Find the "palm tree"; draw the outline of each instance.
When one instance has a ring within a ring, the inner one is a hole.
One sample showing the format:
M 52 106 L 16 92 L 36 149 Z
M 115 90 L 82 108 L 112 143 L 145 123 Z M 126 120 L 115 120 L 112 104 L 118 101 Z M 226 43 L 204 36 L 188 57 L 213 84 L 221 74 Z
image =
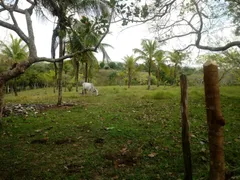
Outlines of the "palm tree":
M 2 54 L 0 54 L 0 73 L 8 69 L 9 67 L 9 65 L 10 67 L 12 63 L 10 59 L 4 55 Z
M 174 70 L 173 75 L 175 83 L 177 83 L 176 79 L 177 77 L 177 72 L 179 67 L 182 63 L 182 62 L 187 56 L 187 54 L 176 50 L 172 51 L 174 52 L 169 52 L 169 56 L 170 62 L 172 62 L 174 65 Z
M 138 48 L 133 49 L 134 53 L 136 53 L 140 55 L 135 59 L 141 59 L 145 60 L 146 65 L 148 68 L 148 90 L 150 89 L 151 83 L 151 72 L 153 64 L 153 62 L 158 53 L 158 49 L 157 42 L 155 40 L 153 41 L 147 39 L 143 39 L 141 43 L 142 49 L 136 49 Z
M 125 64 L 125 68 L 127 72 L 128 80 L 128 88 L 130 88 L 131 84 L 132 76 L 134 75 L 136 68 L 136 61 L 137 61 L 133 56 L 133 55 L 131 56 L 125 56 L 124 59 Z
M 14 38 L 12 35 L 10 35 L 11 41 L 10 45 L 7 44 L 2 41 L 0 41 L 0 45 L 2 48 L 1 52 L 4 57 L 9 61 L 6 63 L 12 67 L 18 63 L 19 62 L 27 58 L 28 56 L 27 45 L 23 45 L 22 43 L 23 43 L 21 39 Z M 16 78 L 14 78 L 13 83 L 13 89 L 15 96 L 19 95 L 17 93 L 16 81 Z
M 101 36 L 101 33 L 99 33 L 95 26 L 97 26 L 95 22 L 88 20 L 90 19 L 82 15 L 82 19 L 79 21 L 75 21 L 74 31 L 69 34 L 70 46 L 70 51 L 73 51 L 81 49 L 84 47 L 91 47 L 96 44 L 99 40 Z M 80 65 L 79 60 L 85 66 L 84 70 L 84 74 L 85 82 L 89 82 L 89 72 L 92 72 L 93 64 L 95 64 L 97 61 L 96 57 L 95 57 L 93 52 L 85 52 L 73 58 L 74 63 L 76 70 L 75 76 L 76 86 L 76 90 L 78 90 L 78 85 L 79 63 Z M 100 43 L 99 47 L 98 49 L 102 52 L 103 56 L 103 61 L 105 61 L 109 62 L 110 58 L 106 50 L 106 47 L 112 47 L 111 45 L 104 43 Z
M 58 0 L 37 0 L 40 4 L 39 8 L 40 7 L 45 7 L 52 15 L 57 17 L 58 21 L 56 29 L 55 34 L 53 34 L 52 43 L 52 48 L 51 50 L 53 58 L 55 55 L 56 46 L 54 46 L 56 43 L 56 37 L 59 37 L 59 57 L 63 56 L 64 54 L 64 44 L 63 40 L 66 36 L 67 31 L 68 29 L 73 30 L 71 27 L 73 22 L 74 22 L 72 17 L 76 12 L 80 14 L 80 13 L 89 14 L 93 15 L 96 14 L 100 17 L 103 16 L 108 16 L 109 14 L 106 7 L 111 4 L 106 3 L 104 0 L 64 0 L 66 1 Z M 61 61 L 59 62 L 58 77 L 58 100 L 57 105 L 61 105 L 62 101 L 62 80 L 63 62 Z M 40 12 L 44 12 L 41 10 L 40 8 Z
M 161 68 L 162 70 L 165 64 L 164 63 L 165 56 L 165 52 L 161 50 L 159 50 L 155 58 L 156 72 L 157 83 L 157 87 L 159 87 L 159 83 L 161 79 L 160 74 Z
M 72 69 L 71 62 L 69 61 L 65 61 L 64 64 L 63 68 L 64 76 L 64 82 L 63 80 L 64 89 L 65 93 L 67 90 L 67 86 L 69 78 L 68 72 L 69 73 L 71 73 Z
M 68 0 L 64 1 L 60 0 L 37 0 L 39 9 L 38 8 L 38 12 L 42 13 L 43 17 L 44 16 L 42 8 L 43 7 L 48 10 L 51 14 L 51 15 L 56 17 L 58 18 L 57 25 L 53 32 L 52 43 L 51 54 L 52 52 L 52 58 L 55 58 L 55 51 L 57 47 L 56 44 L 56 38 L 59 37 L 59 57 L 65 56 L 64 55 L 64 42 L 63 40 L 66 34 L 67 28 L 71 26 L 69 19 L 69 17 L 71 17 L 68 12 L 71 10 L 75 10 L 74 11 L 78 10 L 78 5 L 79 1 L 77 0 Z M 62 86 L 63 66 L 63 61 L 59 61 L 58 74 L 55 65 L 55 72 L 58 77 L 57 76 L 58 92 L 58 100 L 57 105 L 61 105 L 62 103 Z
M 94 67 L 93 64 L 95 64 L 97 60 L 93 53 L 91 52 L 86 52 L 82 54 L 81 59 L 82 64 L 85 64 L 83 72 L 84 72 L 84 80 L 85 82 L 89 82 L 89 75 L 92 69 L 90 69 Z

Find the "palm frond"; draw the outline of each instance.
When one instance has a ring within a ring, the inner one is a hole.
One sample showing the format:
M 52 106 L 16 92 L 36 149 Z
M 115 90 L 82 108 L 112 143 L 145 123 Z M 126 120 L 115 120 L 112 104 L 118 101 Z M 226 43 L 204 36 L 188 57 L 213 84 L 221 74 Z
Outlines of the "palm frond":
M 148 56 L 146 52 L 142 50 L 136 48 L 132 50 L 134 51 L 133 52 L 140 55 L 141 56 Z
M 107 52 L 106 47 L 109 47 L 114 48 L 110 45 L 105 43 L 101 43 L 99 47 L 99 49 L 102 53 L 103 57 L 102 61 L 105 62 L 105 60 L 108 64 L 111 60 L 111 59 L 108 53 Z
M 22 40 L 20 39 L 15 38 L 11 35 L 10 34 L 11 39 L 11 43 L 9 45 L 5 44 L 2 40 L 0 43 L 0 44 L 2 47 L 1 53 L 5 56 L 13 60 L 14 61 L 18 61 L 22 60 L 27 57 L 28 54 L 27 49 L 27 45 L 22 45 Z
M 85 14 L 92 14 L 94 16 L 108 16 L 110 15 L 110 11 L 108 2 L 103 0 L 83 0 L 83 1 L 78 4 L 82 7 L 82 10 L 83 8 Z

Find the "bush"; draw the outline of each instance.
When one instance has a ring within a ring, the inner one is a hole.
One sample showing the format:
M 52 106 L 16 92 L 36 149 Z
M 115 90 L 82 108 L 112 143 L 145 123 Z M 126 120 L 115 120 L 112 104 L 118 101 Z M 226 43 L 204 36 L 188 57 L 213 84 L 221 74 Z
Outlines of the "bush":
M 119 93 L 121 91 L 119 89 L 114 87 L 113 90 L 115 94 Z
M 103 69 L 105 65 L 105 63 L 104 62 L 100 62 L 99 66 L 100 66 L 101 69 Z
M 157 78 L 155 76 L 151 76 L 151 85 L 156 85 L 157 83 Z
M 116 84 L 117 76 L 118 76 L 116 71 L 114 71 L 110 73 L 108 77 L 109 77 L 109 85 L 115 85 Z
M 154 99 L 170 99 L 175 96 L 171 93 L 169 92 L 159 91 L 155 93 L 152 95 L 153 100 Z
M 107 70 L 111 68 L 107 65 L 105 65 L 104 68 L 106 70 Z
M 71 92 L 73 87 L 73 85 L 72 84 L 68 84 L 67 87 L 68 91 Z
M 108 64 L 111 69 L 117 69 L 117 66 L 115 62 L 111 62 Z

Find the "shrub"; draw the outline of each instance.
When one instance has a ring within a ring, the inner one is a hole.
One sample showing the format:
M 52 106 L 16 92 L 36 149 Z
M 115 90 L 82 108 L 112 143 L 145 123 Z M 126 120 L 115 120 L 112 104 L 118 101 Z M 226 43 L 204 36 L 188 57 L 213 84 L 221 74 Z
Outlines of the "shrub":
M 171 93 L 169 92 L 159 91 L 155 93 L 152 95 L 153 100 L 154 99 L 170 99 L 175 96 Z
M 119 89 L 114 87 L 113 90 L 115 94 L 119 93 L 121 91 Z
M 71 92 L 73 87 L 73 85 L 72 84 L 68 84 L 67 87 L 68 91 Z

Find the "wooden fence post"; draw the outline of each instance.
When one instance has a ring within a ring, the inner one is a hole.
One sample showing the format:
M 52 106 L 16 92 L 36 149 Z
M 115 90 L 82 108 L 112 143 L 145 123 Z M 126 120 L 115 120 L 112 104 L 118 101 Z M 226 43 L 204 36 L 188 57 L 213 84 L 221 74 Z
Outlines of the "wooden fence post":
M 184 174 L 184 180 L 192 180 L 192 169 L 191 158 L 191 154 L 189 138 L 189 132 L 188 113 L 188 103 L 187 84 L 187 79 L 186 75 L 181 75 L 180 78 L 181 96 L 181 108 L 182 126 L 182 146 L 184 161 L 184 165 L 185 169 Z
M 209 179 L 214 180 L 224 180 L 225 178 L 225 171 L 224 148 L 224 143 L 223 126 L 225 125 L 225 121 L 223 117 L 221 112 L 220 101 L 219 85 L 218 70 L 216 63 L 208 61 L 204 65 L 204 79 L 205 97 L 207 117 L 208 129 L 209 146 L 210 152 L 210 175 Z

